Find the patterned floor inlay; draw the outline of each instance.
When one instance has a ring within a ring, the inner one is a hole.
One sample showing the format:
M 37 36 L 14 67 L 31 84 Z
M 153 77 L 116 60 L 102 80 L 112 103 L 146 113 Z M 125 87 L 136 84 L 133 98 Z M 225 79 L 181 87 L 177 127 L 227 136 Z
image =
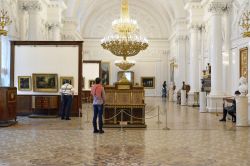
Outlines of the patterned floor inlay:
M 147 129 L 105 129 L 105 134 L 93 134 L 91 123 L 92 110 L 90 105 L 84 105 L 84 111 L 83 118 L 74 117 L 71 121 L 60 120 L 59 118 L 51 119 L 33 119 L 26 117 L 18 117 L 18 124 L 10 127 L 0 128 L 0 166 L 103 166 L 250 166 L 250 128 L 238 128 L 230 120 L 225 123 L 218 121 L 221 115 L 205 113 L 199 113 L 197 108 L 179 106 L 174 103 L 166 103 L 159 98 L 145 98 L 148 104 L 146 116 L 150 118 L 146 120 L 147 125 Z M 149 119 L 158 113 L 158 105 L 160 109 L 160 124 L 157 117 Z M 170 128 L 170 130 L 162 130 L 166 127 Z

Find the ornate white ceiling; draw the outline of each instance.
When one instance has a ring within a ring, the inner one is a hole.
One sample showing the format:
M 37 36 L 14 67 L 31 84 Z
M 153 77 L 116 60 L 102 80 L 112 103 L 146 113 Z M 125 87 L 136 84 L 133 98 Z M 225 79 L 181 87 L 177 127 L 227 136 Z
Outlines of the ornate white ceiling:
M 129 0 L 130 13 L 131 17 L 137 20 L 141 30 L 142 34 L 149 38 L 158 39 L 165 39 L 169 37 L 173 31 L 172 25 L 177 19 L 186 17 L 186 11 L 184 10 L 185 0 Z M 102 38 L 111 31 L 111 22 L 115 19 L 119 17 L 120 13 L 120 0 L 64 0 L 68 7 L 68 9 L 63 13 L 67 17 L 75 17 L 79 19 L 80 25 L 79 29 L 84 39 L 85 38 Z

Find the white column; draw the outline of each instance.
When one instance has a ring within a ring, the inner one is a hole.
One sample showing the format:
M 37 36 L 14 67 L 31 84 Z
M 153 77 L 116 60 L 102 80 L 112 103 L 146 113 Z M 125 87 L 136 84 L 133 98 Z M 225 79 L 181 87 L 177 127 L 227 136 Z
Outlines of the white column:
M 182 86 L 182 82 L 185 81 L 185 82 L 187 81 L 186 72 L 186 46 L 187 36 L 185 35 L 180 35 L 176 37 L 177 50 L 178 60 L 177 58 L 178 63 L 177 61 L 178 66 L 177 67 L 178 72 L 177 76 L 178 74 L 178 79 L 176 85 L 177 83 L 177 89 L 181 88 Z
M 20 40 L 27 40 L 26 30 L 27 30 L 26 24 L 26 20 L 27 16 L 28 16 L 27 11 L 23 10 L 24 11 L 20 12 L 20 17 L 19 18 L 20 20 L 19 21 L 20 35 Z
M 61 36 L 60 32 L 61 34 L 60 27 L 60 23 L 58 22 L 52 22 L 54 23 L 49 23 L 48 25 L 49 39 L 50 40 L 57 41 L 61 40 Z
M 198 42 L 198 37 L 199 29 L 200 29 L 198 25 L 193 25 L 191 26 L 190 41 L 190 89 L 191 87 L 190 93 L 197 92 L 199 92 L 199 77 L 200 73 L 199 68 L 199 50 L 198 46 L 199 46 Z
M 57 26 L 56 24 L 52 30 L 53 36 L 53 40 L 59 41 L 60 39 L 61 41 L 60 27 L 61 26 L 57 24 Z
M 211 30 L 210 34 L 211 38 L 210 52 L 211 64 L 211 91 L 209 96 L 207 97 L 208 103 L 207 107 L 209 112 L 222 112 L 223 108 L 223 102 L 222 98 L 224 97 L 223 88 L 223 79 L 222 81 L 223 75 L 223 69 L 222 48 L 222 13 L 226 6 L 226 3 L 212 2 L 210 4 L 208 9 L 211 14 L 210 20 L 211 24 Z
M 231 8 L 228 7 L 226 11 L 224 16 L 225 18 L 225 37 L 225 41 L 224 45 L 225 51 L 224 57 L 225 75 L 226 76 L 224 82 L 225 87 L 225 91 L 226 95 L 233 95 L 233 93 L 231 93 L 235 90 L 232 90 L 232 74 L 231 70 L 232 62 L 231 42 Z
M 20 40 L 27 40 L 27 38 L 26 34 L 27 28 L 28 28 L 26 23 L 27 23 L 28 14 L 27 9 L 28 9 L 28 5 L 26 0 L 20 0 L 18 1 L 19 11 L 19 24 Z
M 220 5 L 221 4 L 213 3 L 211 5 L 211 10 L 210 10 L 212 14 L 211 17 L 211 44 L 210 48 L 211 58 L 211 93 L 209 94 L 217 96 L 219 95 L 223 95 L 222 72 L 223 74 L 222 68 L 223 70 L 222 53 L 222 23 L 221 19 L 222 13 L 222 9 Z
M 42 9 L 42 8 L 41 4 L 39 0 L 35 0 L 30 2 L 29 1 L 28 6 L 29 22 L 29 26 L 28 33 L 29 31 L 28 38 L 30 40 L 40 40 L 41 38 L 40 29 L 41 31 L 41 23 L 40 12 Z

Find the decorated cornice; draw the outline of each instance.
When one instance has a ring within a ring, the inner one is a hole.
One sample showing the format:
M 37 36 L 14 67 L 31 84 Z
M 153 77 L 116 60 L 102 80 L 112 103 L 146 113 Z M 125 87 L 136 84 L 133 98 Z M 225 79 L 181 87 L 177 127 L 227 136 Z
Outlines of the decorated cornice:
M 219 2 L 211 2 L 208 7 L 208 12 L 215 14 L 223 14 L 225 12 L 230 11 L 232 5 L 231 3 Z
M 63 19 L 63 24 L 72 24 L 76 26 L 78 25 L 78 22 L 76 18 L 70 17 L 66 17 L 64 18 Z
M 180 35 L 176 35 L 175 40 L 175 42 L 181 41 L 185 41 L 189 39 L 188 36 L 183 34 L 184 35 L 178 34 Z
M 28 7 L 28 2 L 30 1 L 27 0 L 19 0 L 18 2 L 18 6 L 19 10 L 23 11 L 27 11 L 29 6 Z
M 226 7 L 224 10 L 225 13 L 228 14 L 232 12 L 233 4 L 232 3 L 228 3 L 227 2 Z
M 201 3 L 199 2 L 189 2 L 185 5 L 184 9 L 186 10 L 195 9 L 203 9 L 203 7 Z
M 62 24 L 58 21 L 48 21 L 46 24 L 46 26 L 48 29 L 49 30 L 56 28 L 61 28 L 62 26 Z
M 40 0 L 29 0 L 28 3 L 28 10 L 31 11 L 41 11 L 42 9 L 42 4 Z
M 188 25 L 188 29 L 192 31 L 192 30 L 197 31 L 202 31 L 203 28 L 204 30 L 204 25 L 201 23 L 192 23 Z
M 58 8 L 63 10 L 67 8 L 64 2 L 62 1 L 54 0 L 56 1 L 50 1 L 50 5 L 49 3 L 48 6 L 50 8 Z

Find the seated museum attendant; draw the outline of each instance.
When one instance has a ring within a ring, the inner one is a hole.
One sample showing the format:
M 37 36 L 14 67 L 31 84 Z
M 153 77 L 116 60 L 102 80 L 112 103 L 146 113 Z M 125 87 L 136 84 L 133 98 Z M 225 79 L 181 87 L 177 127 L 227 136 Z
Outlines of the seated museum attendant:
M 60 90 L 61 96 L 61 119 L 71 120 L 70 119 L 69 117 L 70 115 L 71 106 L 74 94 L 74 90 L 72 85 L 67 82 L 64 84 L 63 84 Z
M 225 100 L 229 102 L 232 102 L 232 106 L 224 107 L 223 108 L 223 118 L 219 120 L 222 121 L 226 121 L 226 119 L 227 113 L 231 115 L 232 117 L 232 121 L 235 122 L 236 122 L 236 102 L 235 98 L 231 99 L 233 98 L 223 98 L 223 100 Z M 239 91 L 235 91 L 235 95 L 237 96 L 241 94 Z

